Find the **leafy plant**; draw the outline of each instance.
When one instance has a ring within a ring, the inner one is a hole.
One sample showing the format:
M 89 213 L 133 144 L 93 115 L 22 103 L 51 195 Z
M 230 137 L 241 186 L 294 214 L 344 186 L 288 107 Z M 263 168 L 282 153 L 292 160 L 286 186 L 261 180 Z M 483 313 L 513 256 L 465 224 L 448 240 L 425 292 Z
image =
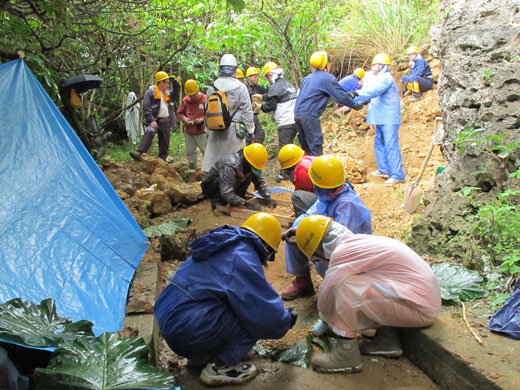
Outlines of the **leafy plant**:
M 445 300 L 457 302 L 469 302 L 481 297 L 484 295 L 485 291 L 483 287 L 483 278 L 478 273 L 459 266 L 445 263 L 440 264 L 435 264 L 431 267 L 436 275 L 440 285 L 442 299 Z
M 36 368 L 34 376 L 37 387 L 43 389 L 54 389 L 58 390 L 81 389 L 108 390 L 115 389 L 143 389 L 147 388 L 168 389 L 174 385 L 174 379 L 170 374 L 157 372 L 148 360 L 149 348 L 141 337 L 128 339 L 116 333 L 107 332 L 96 338 L 79 338 L 62 344 L 52 353 L 48 368 Z
M 77 322 L 73 322 L 68 318 L 59 317 L 56 310 L 55 301 L 52 299 L 45 299 L 38 305 L 28 301 L 23 301 L 18 297 L 0 305 L 0 339 L 17 344 L 43 348 L 56 347 L 59 343 L 79 337 L 94 336 L 92 329 L 93 324 L 89 321 L 83 320 Z
M 170 235 L 174 233 L 179 230 L 184 229 L 188 226 L 191 221 L 191 218 L 180 218 L 182 219 L 170 220 L 160 224 L 147 227 L 143 231 L 147 237 L 154 237 L 158 236 L 162 234 Z
M 486 68 L 483 72 L 483 77 L 484 84 L 489 85 L 490 85 L 495 75 L 496 74 L 492 73 L 487 69 Z

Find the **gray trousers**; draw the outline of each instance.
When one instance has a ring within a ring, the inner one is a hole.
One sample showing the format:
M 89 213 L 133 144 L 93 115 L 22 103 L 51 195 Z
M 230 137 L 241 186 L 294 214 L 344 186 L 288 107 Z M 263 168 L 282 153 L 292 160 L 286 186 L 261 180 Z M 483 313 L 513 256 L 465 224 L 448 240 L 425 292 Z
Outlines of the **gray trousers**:
M 306 212 L 310 206 L 316 202 L 317 198 L 316 194 L 314 193 L 302 190 L 298 190 L 293 192 L 291 199 L 294 211 L 297 217 Z
M 254 114 L 253 120 L 255 128 L 254 133 L 254 142 L 257 143 L 263 144 L 263 143 L 265 139 L 265 131 L 264 133 L 263 127 L 260 121 L 258 114 Z
M 196 168 L 198 159 L 197 148 L 201 151 L 203 157 L 204 156 L 207 144 L 207 134 L 205 133 L 197 135 L 192 135 L 187 133 L 185 134 L 186 146 L 186 155 L 190 168 Z
M 158 135 L 158 142 L 159 150 L 158 157 L 164 160 L 167 159 L 170 140 L 170 121 L 167 117 L 166 119 L 160 118 L 156 120 L 157 126 L 157 130 L 149 125 L 146 127 L 146 131 L 142 139 L 138 148 L 138 153 L 147 153 L 151 145 L 156 134 Z

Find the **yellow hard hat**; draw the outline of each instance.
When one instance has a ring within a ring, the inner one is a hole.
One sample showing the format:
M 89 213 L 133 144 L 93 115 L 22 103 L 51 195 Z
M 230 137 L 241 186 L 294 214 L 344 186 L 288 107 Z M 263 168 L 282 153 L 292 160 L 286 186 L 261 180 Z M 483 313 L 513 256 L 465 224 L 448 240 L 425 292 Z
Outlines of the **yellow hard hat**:
M 300 147 L 294 144 L 287 144 L 281 148 L 278 154 L 278 159 L 281 169 L 287 169 L 292 167 L 296 165 L 301 159 L 304 155 L 304 150 Z
M 155 75 L 155 82 L 158 83 L 166 79 L 170 78 L 170 77 L 166 72 L 162 71 L 158 71 Z
M 242 70 L 238 68 L 236 73 L 236 77 L 237 79 L 239 78 L 243 78 L 244 76 L 244 75 Z
M 308 171 L 308 174 L 311 181 L 318 187 L 327 189 L 339 187 L 345 183 L 345 176 L 343 164 L 341 162 L 337 157 L 330 155 L 322 155 L 315 159 Z
M 391 65 L 391 60 L 389 56 L 387 54 L 383 53 L 380 53 L 373 57 L 372 65 L 377 64 Z
M 246 71 L 246 77 L 248 77 L 252 75 L 256 75 L 260 73 L 259 72 L 258 68 L 254 67 L 249 67 Z
M 267 244 L 276 251 L 277 250 L 281 240 L 281 227 L 279 221 L 275 217 L 268 213 L 260 212 L 252 215 L 243 223 L 241 227 L 251 231 L 261 238 Z
M 327 64 L 328 59 L 328 55 L 326 51 L 317 51 L 312 54 L 310 58 L 310 65 L 316 69 L 321 70 L 325 68 Z
M 316 214 L 305 217 L 299 224 L 296 231 L 296 242 L 299 249 L 310 259 L 318 247 L 325 233 L 328 226 L 332 220 L 332 218 L 326 216 Z
M 255 169 L 259 170 L 263 169 L 267 160 L 267 151 L 263 144 L 257 143 L 252 143 L 244 148 L 243 152 L 246 159 Z
M 197 82 L 195 80 L 191 79 L 190 79 L 186 81 L 185 86 L 185 94 L 188 95 L 192 95 L 196 94 L 199 90 L 199 86 Z
M 419 51 L 418 47 L 414 46 L 410 46 L 407 50 L 407 55 L 409 55 L 413 53 L 419 53 Z
M 364 77 L 365 72 L 363 68 L 357 68 L 354 70 L 354 74 L 359 78 L 357 79 L 363 79 Z
M 279 67 L 275 62 L 269 61 L 271 62 L 268 62 L 264 65 L 262 73 L 263 73 L 264 77 L 270 72 L 275 69 Z

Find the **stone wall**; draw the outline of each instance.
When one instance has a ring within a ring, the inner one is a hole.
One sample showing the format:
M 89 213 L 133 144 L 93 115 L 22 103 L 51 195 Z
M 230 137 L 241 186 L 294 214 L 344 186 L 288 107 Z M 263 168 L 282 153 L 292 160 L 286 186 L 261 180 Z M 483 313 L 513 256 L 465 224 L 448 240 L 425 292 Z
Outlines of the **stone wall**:
M 498 150 L 493 156 L 488 149 L 495 144 L 491 140 L 485 141 L 479 148 L 477 144 L 468 145 L 461 154 L 452 142 L 458 138 L 460 132 L 466 129 L 482 129 L 481 136 L 504 134 L 502 143 L 519 142 L 520 114 L 520 0 L 443 0 L 440 7 L 441 23 L 432 30 L 432 51 L 441 59 L 442 69 L 438 84 L 440 103 L 445 130 L 442 148 L 445 158 L 449 164 L 446 170 L 437 176 L 434 188 L 425 198 L 427 205 L 422 216 L 416 220 L 409 236 L 409 244 L 420 252 L 458 257 L 467 256 L 470 244 L 459 234 L 467 231 L 471 217 L 480 202 L 489 201 L 508 188 L 518 188 L 518 179 L 508 178 L 508 174 L 517 170 L 520 165 L 520 154 L 518 150 L 505 159 L 498 157 Z M 480 187 L 473 199 L 469 199 L 456 192 L 465 187 Z

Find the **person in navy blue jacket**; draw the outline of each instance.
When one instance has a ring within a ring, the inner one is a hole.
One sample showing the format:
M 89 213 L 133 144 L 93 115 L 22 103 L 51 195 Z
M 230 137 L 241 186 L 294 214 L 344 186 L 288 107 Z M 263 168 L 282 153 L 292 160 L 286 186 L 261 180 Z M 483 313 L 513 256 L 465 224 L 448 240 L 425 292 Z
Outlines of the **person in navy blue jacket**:
M 210 385 L 238 384 L 248 381 L 256 375 L 256 369 L 253 364 L 241 362 L 259 339 L 277 339 L 283 337 L 296 321 L 297 315 L 285 309 L 281 298 L 267 281 L 262 267 L 272 260 L 281 240 L 281 226 L 275 217 L 267 213 L 256 213 L 247 219 L 241 227 L 225 225 L 215 229 L 191 243 L 192 255 L 180 267 L 171 281 L 160 295 L 155 305 L 155 313 L 163 338 L 174 352 L 187 358 L 192 362 L 208 362 L 201 373 L 201 381 Z
M 419 52 L 419 49 L 415 46 L 410 46 L 407 50 L 407 54 L 409 58 L 410 70 L 410 75 L 402 75 L 401 80 L 403 84 L 402 95 L 403 97 L 408 91 L 412 91 L 412 97 L 415 99 L 419 99 L 422 92 L 426 91 L 432 88 L 433 82 L 433 76 L 429 65 L 427 61 L 423 59 Z
M 341 87 L 333 75 L 329 73 L 331 68 L 330 56 L 324 50 L 313 53 L 310 59 L 310 64 L 316 70 L 303 79 L 300 85 L 300 91 L 297 98 L 294 112 L 295 118 L 295 122 L 299 132 L 298 136 L 301 146 L 308 155 L 319 156 L 323 154 L 323 136 L 319 117 L 323 113 L 330 97 L 338 103 L 358 110 L 362 108 L 362 105 L 354 102 L 353 97 Z

